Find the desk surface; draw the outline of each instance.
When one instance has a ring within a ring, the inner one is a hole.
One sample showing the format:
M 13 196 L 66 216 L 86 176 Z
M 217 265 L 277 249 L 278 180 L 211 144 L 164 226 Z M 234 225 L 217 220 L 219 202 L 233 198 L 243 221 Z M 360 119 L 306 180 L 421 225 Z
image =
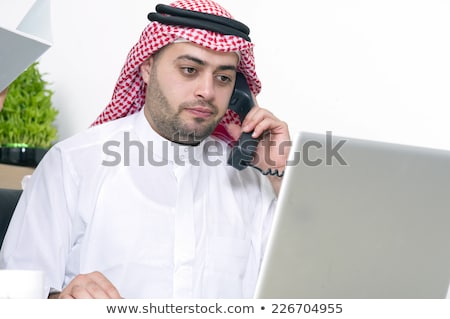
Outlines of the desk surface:
M 0 188 L 17 189 L 22 189 L 21 183 L 24 176 L 32 174 L 35 168 L 3 164 L 0 164 Z

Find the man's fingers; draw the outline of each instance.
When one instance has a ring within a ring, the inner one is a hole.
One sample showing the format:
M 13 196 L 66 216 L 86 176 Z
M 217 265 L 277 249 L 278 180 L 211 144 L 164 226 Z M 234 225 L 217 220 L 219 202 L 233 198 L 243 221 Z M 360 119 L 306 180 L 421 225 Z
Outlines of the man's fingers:
M 99 287 L 96 286 L 98 285 L 92 286 L 93 293 L 96 295 L 99 294 L 104 294 L 108 297 L 106 298 L 111 298 L 116 299 L 121 297 L 118 291 L 114 285 L 102 274 L 99 272 L 94 272 L 93 274 L 96 278 L 96 284 L 97 282 Z
M 117 299 L 121 297 L 118 291 L 115 287 L 102 273 L 98 272 L 93 272 L 88 274 L 81 274 L 75 277 L 64 290 L 60 294 L 59 298 L 64 299 Z

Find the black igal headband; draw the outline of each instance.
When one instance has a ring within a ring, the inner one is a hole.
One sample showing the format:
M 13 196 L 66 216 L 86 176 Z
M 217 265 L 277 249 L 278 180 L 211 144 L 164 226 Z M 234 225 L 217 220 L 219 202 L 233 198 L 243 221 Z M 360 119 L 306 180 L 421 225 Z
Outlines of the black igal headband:
M 251 40 L 249 36 L 250 30 L 246 25 L 238 21 L 229 18 L 206 13 L 172 7 L 168 5 L 158 4 L 156 7 L 156 12 L 152 12 L 148 14 L 148 19 L 151 21 L 156 21 L 168 25 L 175 25 L 195 28 L 207 30 L 227 35 L 234 35 L 242 38 L 250 42 Z

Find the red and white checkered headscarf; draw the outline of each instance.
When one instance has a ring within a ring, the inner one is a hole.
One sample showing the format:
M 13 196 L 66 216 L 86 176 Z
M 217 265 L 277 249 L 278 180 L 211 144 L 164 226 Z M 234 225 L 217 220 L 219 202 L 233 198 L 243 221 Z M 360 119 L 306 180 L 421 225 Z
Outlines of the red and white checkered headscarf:
M 153 20 L 144 30 L 139 40 L 130 51 L 115 87 L 111 101 L 92 125 L 97 125 L 133 114 L 141 110 L 145 102 L 146 85 L 140 73 L 140 65 L 153 54 L 163 47 L 173 42 L 177 39 L 182 38 L 210 49 L 222 52 L 238 52 L 240 56 L 240 61 L 237 68 L 246 78 L 252 92 L 256 95 L 261 91 L 261 83 L 256 74 L 253 50 L 253 44 L 240 37 L 232 35 L 226 35 L 206 30 L 200 29 L 162 24 Z M 213 1 L 207 0 L 179 0 L 169 5 L 177 8 L 190 10 L 217 15 L 233 19 L 230 13 Z M 212 134 L 229 142 L 233 141 L 226 128 L 229 123 L 240 124 L 238 116 L 229 109 L 213 133 Z

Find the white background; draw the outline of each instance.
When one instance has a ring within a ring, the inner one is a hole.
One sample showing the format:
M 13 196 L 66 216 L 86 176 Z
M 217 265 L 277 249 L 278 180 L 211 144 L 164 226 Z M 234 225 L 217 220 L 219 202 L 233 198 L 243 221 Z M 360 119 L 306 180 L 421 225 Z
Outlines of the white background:
M 218 0 L 234 17 L 250 26 L 252 40 L 256 44 L 255 51 L 258 72 L 263 84 L 263 90 L 258 99 L 260 105 L 269 109 L 289 123 L 292 134 L 300 130 L 319 132 L 331 130 L 333 134 L 439 148 L 450 149 L 450 126 L 448 112 L 450 102 L 450 1 L 440 0 L 309 0 L 291 1 L 245 0 Z M 156 4 L 170 2 L 153 0 L 52 0 L 53 46 L 41 58 L 41 71 L 45 72 L 55 92 L 54 104 L 61 111 L 57 122 L 60 138 L 65 138 L 88 127 L 109 101 L 117 78 L 130 48 L 136 42 L 147 23 L 147 13 L 154 10 Z M 0 24 L 15 27 L 34 0 L 0 0 Z

